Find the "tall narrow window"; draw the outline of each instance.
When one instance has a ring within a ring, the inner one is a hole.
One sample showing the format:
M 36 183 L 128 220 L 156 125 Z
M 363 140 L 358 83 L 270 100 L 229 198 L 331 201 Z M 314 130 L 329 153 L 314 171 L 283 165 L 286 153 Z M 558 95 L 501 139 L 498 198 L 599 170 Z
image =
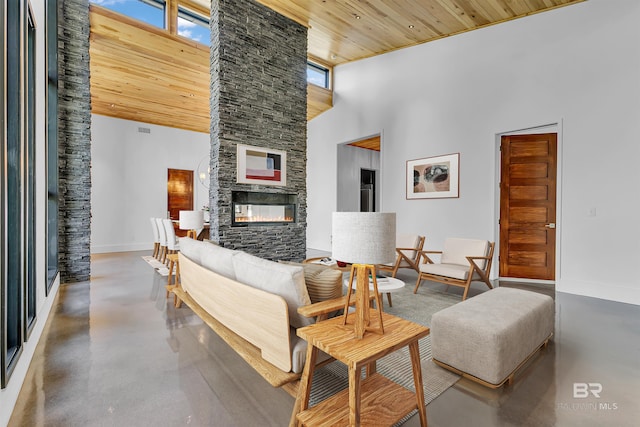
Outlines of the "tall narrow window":
M 58 271 L 58 137 L 57 104 L 58 88 L 57 23 L 57 0 L 46 0 L 46 66 L 47 78 L 46 101 L 46 152 L 47 198 L 47 234 L 46 245 L 47 249 L 46 262 L 46 294 L 51 289 Z
M 24 94 L 21 77 L 24 70 L 24 54 L 21 41 L 24 24 L 23 2 L 11 1 L 6 3 L 6 71 L 6 137 L 4 147 L 4 190 L 5 216 L 3 225 L 5 234 L 2 253 L 4 264 L 3 309 L 3 323 L 4 347 L 2 353 L 2 386 L 5 386 L 14 368 L 22 349 L 23 335 L 23 286 L 25 273 L 23 259 L 24 229 L 23 214 L 24 200 L 23 177 L 22 171 L 24 151 L 23 136 Z
M 36 36 L 36 28 L 32 10 L 29 6 L 27 15 L 26 42 L 26 71 L 25 82 L 26 88 L 25 137 L 25 163 L 24 168 L 25 174 L 24 179 L 26 188 L 25 197 L 25 249 L 24 247 L 26 273 L 25 280 L 25 337 L 28 337 L 36 318 L 36 235 L 36 217 L 35 207 L 36 203 L 35 162 L 35 151 L 36 143 L 35 139 L 36 125 L 35 106 L 36 98 L 35 94 L 36 52 L 35 42 Z
M 5 371 L 6 361 L 6 345 L 5 332 L 7 324 L 6 319 L 6 306 L 5 301 L 6 279 L 5 270 L 6 260 L 5 253 L 6 243 L 5 226 L 6 221 L 5 208 L 6 204 L 5 202 L 6 184 L 5 174 L 6 128 L 5 116 L 6 110 L 6 101 L 0 104 L 0 213 L 0 335 L 0 386 L 4 388 L 7 380 Z M 5 47 L 6 35 L 6 30 L 5 7 L 0 7 L 0 43 Z M 6 46 L 4 55 L 0 55 L 0 72 L 4 77 L 6 68 Z M 0 95 L 5 101 L 5 79 L 0 79 Z

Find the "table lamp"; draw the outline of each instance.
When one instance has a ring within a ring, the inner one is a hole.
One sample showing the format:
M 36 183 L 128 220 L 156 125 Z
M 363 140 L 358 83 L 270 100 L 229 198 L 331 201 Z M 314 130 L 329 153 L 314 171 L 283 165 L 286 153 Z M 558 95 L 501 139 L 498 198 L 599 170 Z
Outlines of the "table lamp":
M 190 237 L 196 240 L 198 231 L 204 227 L 204 212 L 201 210 L 194 211 L 179 211 L 179 228 L 182 230 L 188 230 L 187 237 Z
M 376 273 L 376 264 L 384 264 L 393 262 L 396 257 L 395 247 L 396 243 L 396 213 L 362 212 L 334 212 L 332 219 L 332 258 L 352 264 L 350 273 L 348 295 L 344 310 L 343 325 L 347 322 L 349 304 L 351 297 L 354 275 L 356 279 L 355 299 L 356 298 L 354 331 L 355 337 L 359 339 L 363 337 L 366 330 L 372 330 L 384 334 L 382 319 L 382 306 L 377 286 Z M 376 300 L 379 327 L 375 328 L 370 326 L 369 277 L 371 277 Z

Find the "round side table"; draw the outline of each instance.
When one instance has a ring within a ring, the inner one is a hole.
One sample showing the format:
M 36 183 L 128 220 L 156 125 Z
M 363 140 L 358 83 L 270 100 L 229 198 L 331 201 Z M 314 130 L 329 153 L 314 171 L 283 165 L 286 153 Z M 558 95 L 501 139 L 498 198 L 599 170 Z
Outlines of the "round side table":
M 400 290 L 405 287 L 405 282 L 395 278 L 391 277 L 386 277 L 382 278 L 378 278 L 377 281 L 378 292 L 382 294 L 387 294 L 388 303 L 391 308 L 392 306 L 391 293 L 396 292 Z M 347 277 L 343 280 L 343 285 L 348 288 L 349 284 L 349 278 Z M 369 287 L 372 292 L 373 290 L 373 285 L 374 284 L 370 283 Z
M 346 272 L 351 270 L 351 266 L 348 264 L 344 267 L 340 267 L 335 260 L 328 257 L 315 257 L 313 258 L 309 258 L 302 261 L 303 264 L 308 264 L 306 263 L 321 265 L 336 269 L 341 271 Z M 331 260 L 326 262 L 322 260 Z

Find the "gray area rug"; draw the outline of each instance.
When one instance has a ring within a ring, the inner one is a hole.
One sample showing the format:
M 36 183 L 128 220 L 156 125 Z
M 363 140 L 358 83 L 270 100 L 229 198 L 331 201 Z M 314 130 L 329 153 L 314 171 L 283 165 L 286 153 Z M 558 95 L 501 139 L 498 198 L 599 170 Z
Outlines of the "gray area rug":
M 389 313 L 426 326 L 430 326 L 431 316 L 438 311 L 453 305 L 461 301 L 460 296 L 431 290 L 426 286 L 422 286 L 417 294 L 413 294 L 413 284 L 410 280 L 403 289 L 392 294 L 393 307 L 389 307 L 386 295 L 383 295 L 384 301 L 384 311 Z M 437 366 L 432 361 L 430 335 L 418 341 L 420 352 L 425 398 L 425 404 L 429 403 L 459 380 L 459 376 Z M 315 371 L 310 400 L 310 407 L 321 401 L 348 387 L 348 371 L 346 366 L 339 362 L 334 362 Z M 377 364 L 377 371 L 408 389 L 414 391 L 413 378 L 409 350 L 405 347 L 379 360 Z M 414 415 L 415 411 L 402 420 L 399 425 Z

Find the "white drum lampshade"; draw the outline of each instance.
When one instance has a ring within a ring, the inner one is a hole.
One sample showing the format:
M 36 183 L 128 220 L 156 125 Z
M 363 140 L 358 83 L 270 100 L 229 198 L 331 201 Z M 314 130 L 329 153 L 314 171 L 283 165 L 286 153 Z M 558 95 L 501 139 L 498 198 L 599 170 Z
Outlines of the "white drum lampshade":
M 376 269 L 376 264 L 384 264 L 394 262 L 396 255 L 396 213 L 360 212 L 334 212 L 332 219 L 332 257 L 337 260 L 352 264 L 349 281 L 348 297 L 344 307 L 343 324 L 347 323 L 349 316 L 349 308 L 354 278 L 356 281 L 354 323 L 354 338 L 359 339 L 364 337 L 365 331 L 372 330 L 384 334 L 382 314 L 382 304 L 377 286 Z M 372 325 L 370 315 L 369 288 L 371 282 L 377 305 L 377 328 Z
M 179 228 L 182 230 L 188 230 L 194 235 L 196 235 L 198 230 L 202 229 L 204 226 L 204 213 L 201 209 L 196 211 L 179 211 Z M 197 237 L 191 236 L 195 239 Z
M 362 212 L 334 212 L 332 220 L 332 258 L 344 262 L 355 264 L 385 264 L 394 262 L 396 258 L 396 213 Z

